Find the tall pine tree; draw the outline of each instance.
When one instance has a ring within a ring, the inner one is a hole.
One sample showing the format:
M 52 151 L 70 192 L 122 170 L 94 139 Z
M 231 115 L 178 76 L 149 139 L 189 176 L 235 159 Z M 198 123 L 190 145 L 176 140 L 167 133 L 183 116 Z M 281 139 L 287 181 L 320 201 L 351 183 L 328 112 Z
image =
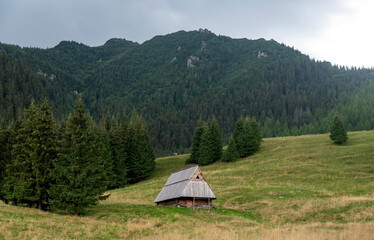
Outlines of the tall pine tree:
M 243 117 L 241 117 L 237 120 L 233 134 L 233 137 L 235 141 L 236 147 L 240 157 L 245 157 L 245 150 L 247 142 L 246 141 L 246 134 L 247 134 L 244 129 L 245 122 Z
M 197 124 L 197 126 L 195 129 L 195 131 L 192 142 L 192 147 L 190 157 L 186 160 L 186 164 L 196 164 L 198 163 L 199 151 L 200 146 L 202 137 L 204 130 L 204 124 L 200 119 Z
M 57 154 L 56 150 L 55 129 L 55 124 L 49 106 L 45 100 L 39 108 L 32 102 L 30 108 L 25 111 L 25 116 L 18 129 L 12 153 L 14 161 L 7 166 L 7 174 L 5 183 L 3 189 L 6 193 L 7 201 L 12 201 L 15 203 L 25 203 L 30 206 L 35 206 L 40 209 L 48 207 L 49 196 L 48 192 L 51 182 L 51 172 L 53 168 L 53 163 Z
M 121 117 L 123 118 L 117 119 L 112 119 L 110 122 L 110 127 L 109 131 L 110 137 L 110 147 L 112 152 L 113 162 L 114 177 L 112 187 L 116 188 L 125 186 L 127 182 L 127 171 L 126 167 L 127 153 L 126 139 L 127 133 L 127 121 L 126 116 Z
M 251 155 L 255 153 L 259 149 L 261 142 L 262 139 L 258 124 L 253 120 L 246 118 L 241 117 L 237 122 L 234 131 L 233 136 L 239 156 L 243 158 Z
M 155 167 L 155 158 L 153 150 L 151 146 L 148 131 L 142 118 L 134 111 L 133 111 L 128 128 L 126 138 L 127 159 L 126 162 L 127 176 L 130 183 L 134 183 L 149 177 L 152 173 Z
M 16 161 L 14 152 L 14 146 L 16 146 L 17 137 L 21 128 L 21 120 L 17 120 L 14 125 L 11 131 L 10 140 L 9 138 L 10 151 L 8 156 L 10 157 L 7 162 L 4 174 L 4 177 L 1 188 L 1 192 L 2 200 L 6 203 L 12 202 L 14 206 L 18 204 L 18 202 L 14 189 L 16 184 L 19 180 L 19 173 L 18 166 L 21 164 L 17 164 Z
M 82 214 L 88 206 L 97 204 L 101 200 L 107 199 L 108 195 L 103 195 L 108 185 L 107 175 L 105 171 L 105 165 L 101 157 L 100 148 L 100 142 L 93 122 L 89 114 L 84 111 L 84 104 L 80 97 L 75 106 L 76 109 L 73 115 L 70 115 L 67 120 L 65 130 L 63 133 L 58 159 L 55 163 L 55 183 L 51 188 L 50 192 L 51 198 L 51 204 L 53 208 L 63 209 L 70 213 L 78 214 Z
M 98 135 L 99 135 L 101 159 L 102 159 L 107 177 L 109 181 L 108 183 L 108 187 L 109 189 L 114 188 L 115 183 L 116 183 L 115 179 L 116 177 L 114 171 L 113 160 L 112 153 L 110 145 L 110 140 L 109 131 L 106 127 L 106 120 L 102 120 L 104 121 L 101 121 L 98 127 Z
M 35 161 L 35 149 L 36 140 L 34 137 L 34 125 L 37 121 L 38 109 L 36 105 L 32 102 L 29 109 L 25 110 L 25 115 L 21 122 L 20 128 L 18 129 L 12 153 L 14 160 L 12 164 L 8 165 L 8 170 L 6 183 L 7 187 L 6 191 L 8 200 L 16 203 L 25 203 L 30 207 L 37 203 L 36 190 L 36 177 L 33 171 L 32 161 Z
M 223 154 L 222 151 L 222 138 L 220 129 L 218 123 L 214 117 L 213 118 L 208 124 L 208 131 L 210 131 L 212 136 L 212 145 L 213 157 L 213 161 L 217 161 L 221 159 Z
M 198 153 L 198 159 L 197 163 L 201 165 L 204 165 L 212 163 L 221 159 L 222 157 L 222 143 L 220 130 L 217 121 L 213 118 L 212 120 L 207 123 L 205 127 L 200 141 L 200 145 Z
M 12 162 L 11 149 L 12 151 L 12 130 L 9 126 L 7 129 L 3 128 L 0 129 L 0 200 L 7 202 L 7 201 L 4 196 L 3 189 L 3 184 L 5 179 L 6 173 L 6 166 Z
M 49 106 L 46 100 L 39 106 L 39 113 L 36 120 L 36 124 L 34 124 L 33 138 L 35 139 L 33 146 L 33 152 L 31 156 L 32 162 L 33 175 L 35 175 L 35 186 L 37 201 L 37 207 L 40 209 L 48 207 L 49 196 L 48 192 L 51 184 L 52 184 L 52 177 L 53 163 L 57 157 L 57 151 L 56 134 L 55 130 L 56 128 L 54 120 Z

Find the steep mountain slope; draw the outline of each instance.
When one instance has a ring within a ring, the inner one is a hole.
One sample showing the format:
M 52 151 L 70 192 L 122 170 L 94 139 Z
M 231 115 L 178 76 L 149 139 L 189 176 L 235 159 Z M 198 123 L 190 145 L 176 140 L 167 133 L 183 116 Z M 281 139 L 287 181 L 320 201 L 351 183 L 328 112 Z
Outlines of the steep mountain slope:
M 77 94 L 84 90 L 83 80 L 103 61 L 110 60 L 125 53 L 129 49 L 139 44 L 122 39 L 109 39 L 103 46 L 95 47 L 91 47 L 71 41 L 63 41 L 55 47 L 50 49 L 28 48 L 21 48 L 17 46 L 4 44 L 0 44 L 0 52 L 2 59 L 0 66 L 0 72 L 4 72 L 0 77 L 0 83 L 3 90 L 3 98 L 9 98 L 9 101 L 2 103 L 8 108 L 13 108 L 15 113 L 11 116 L 7 115 L 1 118 L 1 122 L 17 119 L 20 114 L 22 114 L 22 110 L 30 104 L 31 99 L 38 101 L 48 98 L 50 102 L 53 106 L 56 117 L 61 120 L 65 116 L 72 110 Z M 6 70 L 7 66 L 13 62 L 19 65 L 16 72 L 22 76 L 16 78 L 13 72 Z M 17 89 L 16 94 L 10 90 L 5 88 L 10 79 L 13 82 L 12 86 Z M 30 87 L 26 88 L 19 87 L 22 85 L 27 85 L 34 84 L 34 92 L 30 94 Z M 30 83 L 30 80 L 22 75 L 27 69 L 29 77 L 34 79 L 34 83 Z M 17 95 L 25 102 L 16 101 Z M 5 114 L 5 111 L 0 112 Z
M 367 89 L 373 89 L 374 72 L 368 69 L 349 69 L 333 66 L 327 62 L 317 62 L 295 50 L 275 41 L 239 39 L 216 35 L 207 30 L 189 32 L 181 31 L 163 36 L 157 36 L 141 45 L 121 39 L 111 39 L 101 47 L 90 47 L 73 42 L 63 42 L 51 49 L 18 48 L 10 45 L 0 45 L 0 49 L 15 57 L 20 58 L 35 72 L 40 72 L 49 76 L 55 76 L 56 87 L 66 100 L 61 101 L 51 97 L 56 109 L 61 108 L 61 116 L 67 113 L 78 93 L 83 95 L 90 112 L 97 120 L 106 114 L 129 114 L 134 108 L 143 115 L 147 122 L 153 144 L 158 154 L 165 154 L 174 151 L 183 151 L 190 146 L 194 127 L 199 118 L 205 120 L 214 115 L 220 124 L 224 138 L 227 139 L 240 115 L 248 115 L 257 119 L 262 127 L 264 136 L 289 135 L 325 132 L 329 130 L 330 121 L 335 113 L 350 114 L 350 118 L 342 118 L 352 130 L 374 128 L 374 119 L 369 117 L 373 113 L 366 108 L 365 119 L 356 117 L 361 114 L 351 102 L 356 99 L 366 95 L 366 106 L 374 106 L 374 98 Z
M 280 119 L 285 128 L 299 127 L 310 122 L 316 112 L 324 116 L 333 109 L 342 94 L 352 95 L 353 91 L 368 84 L 369 78 L 365 70 L 348 70 L 332 66 L 325 62 L 315 62 L 299 52 L 273 41 L 238 39 L 233 39 L 204 31 L 182 32 L 156 37 L 131 50 L 124 56 L 99 69 L 88 80 L 94 84 L 88 89 L 87 101 L 90 105 L 94 115 L 99 115 L 103 110 L 99 106 L 111 105 L 114 112 L 120 112 L 125 105 L 128 111 L 136 107 L 147 119 L 152 136 L 154 145 L 162 149 L 179 149 L 190 145 L 194 126 L 199 118 L 207 119 L 212 115 L 216 115 L 226 139 L 231 131 L 236 120 L 241 115 L 249 115 L 258 119 L 263 126 L 267 117 L 269 122 Z M 271 136 L 280 134 L 270 129 L 265 136 Z M 322 131 L 327 131 L 329 126 L 325 126 Z M 274 128 L 275 123 L 267 125 Z M 114 90 L 113 85 L 118 86 Z

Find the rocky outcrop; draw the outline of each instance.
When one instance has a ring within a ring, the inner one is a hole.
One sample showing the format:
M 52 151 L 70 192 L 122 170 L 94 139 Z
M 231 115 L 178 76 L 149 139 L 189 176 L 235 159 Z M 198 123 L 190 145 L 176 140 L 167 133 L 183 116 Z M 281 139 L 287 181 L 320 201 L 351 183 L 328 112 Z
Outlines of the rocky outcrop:
M 199 59 L 199 58 L 195 56 L 190 56 L 187 61 L 187 68 L 191 68 L 196 67 L 195 65 L 197 61 L 198 63 Z
M 264 52 L 258 51 L 258 53 L 257 57 L 260 59 L 264 57 L 267 57 L 267 54 Z
M 206 49 L 206 47 L 207 45 L 205 41 L 202 41 L 201 46 L 201 51 L 207 50 Z

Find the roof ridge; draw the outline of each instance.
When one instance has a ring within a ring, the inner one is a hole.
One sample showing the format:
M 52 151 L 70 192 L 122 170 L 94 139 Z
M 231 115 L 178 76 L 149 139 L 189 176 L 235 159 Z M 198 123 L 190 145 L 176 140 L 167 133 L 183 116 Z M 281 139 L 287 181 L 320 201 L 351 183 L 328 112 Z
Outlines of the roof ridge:
M 182 169 L 178 171 L 171 173 L 173 174 L 186 170 L 191 168 L 198 167 L 200 166 L 197 164 L 196 165 Z

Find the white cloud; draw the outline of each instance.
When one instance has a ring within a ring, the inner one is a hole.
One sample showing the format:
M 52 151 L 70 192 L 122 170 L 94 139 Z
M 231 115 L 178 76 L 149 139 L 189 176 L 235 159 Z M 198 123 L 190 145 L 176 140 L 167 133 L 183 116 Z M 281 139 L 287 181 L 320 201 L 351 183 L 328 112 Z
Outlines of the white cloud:
M 300 43 L 300 49 L 308 52 L 311 56 L 321 60 L 326 60 L 338 65 L 353 66 L 362 67 L 360 66 L 370 67 L 374 66 L 373 56 L 374 54 L 374 28 L 370 26 L 374 21 L 374 17 L 373 13 L 374 7 L 374 2 L 367 0 L 357 0 L 353 1 L 346 1 L 345 4 L 347 10 L 330 16 L 322 32 L 318 35 L 309 39 L 305 39 L 305 43 Z

